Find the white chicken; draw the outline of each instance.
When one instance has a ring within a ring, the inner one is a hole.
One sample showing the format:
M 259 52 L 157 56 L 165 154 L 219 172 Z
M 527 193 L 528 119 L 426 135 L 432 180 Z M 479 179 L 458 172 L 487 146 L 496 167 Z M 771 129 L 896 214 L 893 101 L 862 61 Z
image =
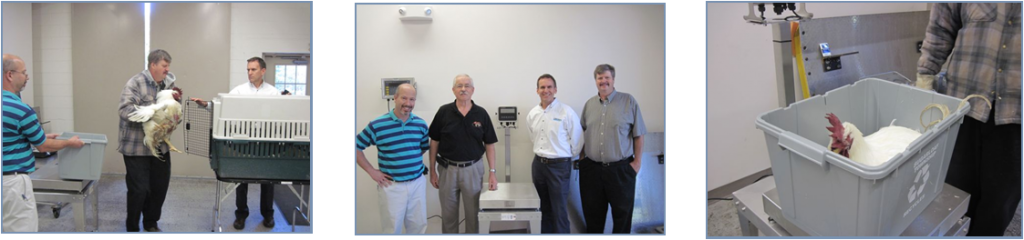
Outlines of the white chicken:
M 899 153 L 904 151 L 909 145 L 913 141 L 920 137 L 921 133 L 905 127 L 892 125 L 883 127 L 876 132 L 865 137 L 862 133 L 854 124 L 847 122 L 841 122 L 833 113 L 828 113 L 826 117 L 830 123 L 831 127 L 825 127 L 831 132 L 830 137 L 829 149 L 854 161 L 870 166 L 877 166 L 883 164 Z
M 130 121 L 142 123 L 145 136 L 144 141 L 144 145 L 149 148 L 153 155 L 162 160 L 157 149 L 158 143 L 166 143 L 171 151 L 182 152 L 174 147 L 169 140 L 171 134 L 181 122 L 182 110 L 180 102 L 182 92 L 178 87 L 168 90 L 163 90 L 157 93 L 157 101 L 151 105 L 145 106 L 135 106 L 136 110 L 128 115 Z

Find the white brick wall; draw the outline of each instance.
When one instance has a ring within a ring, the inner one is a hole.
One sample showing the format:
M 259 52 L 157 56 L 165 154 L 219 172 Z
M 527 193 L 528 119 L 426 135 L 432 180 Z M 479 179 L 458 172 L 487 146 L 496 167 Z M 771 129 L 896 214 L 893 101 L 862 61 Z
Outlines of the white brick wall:
M 40 98 L 42 99 L 41 116 L 50 123 L 44 126 L 44 130 L 49 133 L 56 133 L 74 130 L 73 84 L 71 43 L 71 3 L 37 3 L 32 5 L 35 16 L 33 23 L 35 29 L 40 31 L 35 48 L 39 54 L 36 58 L 38 73 L 37 79 L 41 82 Z
M 5 54 L 13 54 L 18 56 L 25 62 L 30 79 L 21 92 L 22 101 L 32 107 L 38 107 L 34 99 L 35 94 L 34 91 L 34 73 L 35 65 L 33 59 L 33 40 L 32 42 L 33 31 L 31 23 L 33 18 L 31 7 L 31 3 L 5 2 L 3 4 L 2 24 L 3 34 L 2 43 L 3 47 L 2 52 Z
M 311 11 L 309 3 L 231 3 L 231 28 L 230 53 L 229 86 L 222 91 L 226 92 L 238 85 L 248 82 L 246 71 L 246 60 L 255 56 L 261 56 L 265 52 L 310 52 Z M 267 74 L 272 74 L 269 70 Z

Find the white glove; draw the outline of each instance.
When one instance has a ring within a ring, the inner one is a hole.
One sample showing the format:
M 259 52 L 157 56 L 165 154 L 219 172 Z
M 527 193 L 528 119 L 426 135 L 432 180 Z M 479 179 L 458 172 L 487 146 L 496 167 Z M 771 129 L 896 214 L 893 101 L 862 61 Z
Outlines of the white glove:
M 924 90 L 934 90 L 933 84 L 934 84 L 935 79 L 935 75 L 932 75 L 917 73 L 916 79 L 916 86 Z

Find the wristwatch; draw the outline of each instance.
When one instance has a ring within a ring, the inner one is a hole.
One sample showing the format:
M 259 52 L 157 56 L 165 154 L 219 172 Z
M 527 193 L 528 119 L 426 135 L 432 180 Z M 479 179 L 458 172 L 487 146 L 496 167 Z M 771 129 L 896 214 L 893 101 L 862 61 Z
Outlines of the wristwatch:
M 495 169 L 491 168 L 490 171 L 491 173 L 495 173 L 497 171 Z

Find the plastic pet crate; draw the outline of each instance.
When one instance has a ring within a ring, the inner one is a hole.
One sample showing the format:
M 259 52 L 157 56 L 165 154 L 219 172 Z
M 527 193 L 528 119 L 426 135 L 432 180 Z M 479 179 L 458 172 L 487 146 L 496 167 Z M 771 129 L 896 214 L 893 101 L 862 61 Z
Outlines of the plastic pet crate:
M 221 94 L 214 100 L 212 138 L 210 145 L 211 167 L 219 179 L 299 181 L 310 181 L 310 100 L 308 96 L 270 96 Z

